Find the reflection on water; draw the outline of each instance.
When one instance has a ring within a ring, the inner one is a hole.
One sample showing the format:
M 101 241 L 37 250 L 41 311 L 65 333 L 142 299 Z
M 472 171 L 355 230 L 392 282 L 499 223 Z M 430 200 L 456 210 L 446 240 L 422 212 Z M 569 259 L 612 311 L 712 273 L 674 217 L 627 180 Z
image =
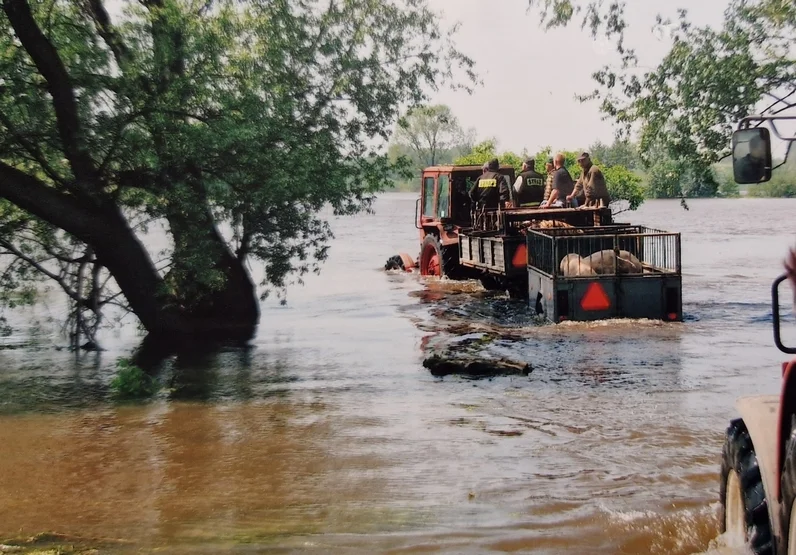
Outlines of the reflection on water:
M 453 283 L 379 270 L 383 260 L 399 251 L 418 249 L 412 195 L 392 195 L 379 200 L 375 215 L 333 220 L 337 240 L 322 274 L 289 293 L 287 305 L 266 303 L 257 337 L 250 348 L 182 355 L 166 363 L 158 376 L 162 387 L 154 399 L 142 404 L 112 405 L 107 400 L 116 357 L 127 356 L 141 337 L 127 329 L 106 334 L 103 353 L 74 355 L 51 347 L 58 342 L 41 322 L 8 340 L 39 347 L 0 350 L 0 488 L 0 538 L 52 531 L 111 546 L 107 552 L 160 548 L 173 552 L 253 552 L 270 549 L 368 553 L 524 551 L 538 553 L 741 553 L 718 538 L 718 467 L 724 428 L 739 394 L 776 391 L 780 356 L 771 343 L 769 286 L 793 237 L 767 224 L 785 219 L 795 205 L 792 201 L 694 201 L 686 213 L 674 202 L 650 202 L 631 218 L 636 223 L 683 232 L 684 323 L 621 321 L 540 325 L 520 303 L 482 290 L 477 283 Z M 421 366 L 423 358 L 465 340 L 477 341 L 484 355 L 530 362 L 532 374 L 469 380 L 454 376 L 435 378 Z

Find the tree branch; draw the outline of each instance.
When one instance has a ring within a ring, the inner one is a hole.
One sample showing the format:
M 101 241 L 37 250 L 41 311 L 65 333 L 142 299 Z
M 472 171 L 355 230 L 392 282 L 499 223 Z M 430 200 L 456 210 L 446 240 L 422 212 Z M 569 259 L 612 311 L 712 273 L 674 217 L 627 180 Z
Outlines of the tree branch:
M 16 236 L 21 238 L 26 241 L 29 241 L 37 245 L 47 254 L 52 258 L 64 264 L 71 264 L 78 263 L 82 257 L 77 258 L 61 253 L 56 252 L 48 245 L 34 236 L 26 234 L 20 234 Z
M 771 105 L 764 109 L 762 113 L 765 113 L 771 110 L 779 104 L 783 103 L 787 105 L 783 109 L 778 111 L 783 111 L 796 106 L 796 102 L 786 102 L 787 99 L 795 94 L 796 94 L 796 87 L 789 93 L 781 98 L 777 96 L 770 92 L 763 93 L 775 99 L 775 100 Z
M 93 161 L 89 155 L 82 147 L 80 138 L 81 130 L 76 97 L 67 71 L 54 46 L 41 31 L 33 16 L 27 0 L 3 0 L 3 8 L 17 36 L 39 71 L 46 81 L 48 90 L 51 96 L 64 152 L 71 165 L 74 175 L 81 186 L 97 187 L 97 176 Z
M 123 42 L 113 26 L 101 0 L 86 0 L 87 7 L 93 18 L 99 34 L 113 54 L 120 70 L 124 71 L 126 65 L 129 60 L 129 51 Z
M 81 303 L 82 299 L 78 293 L 71 289 L 62 277 L 50 271 L 46 268 L 38 261 L 19 250 L 11 243 L 0 237 L 0 246 L 6 249 L 9 253 L 28 264 L 47 277 L 58 283 L 66 294 L 77 303 Z
M 32 158 L 55 183 L 63 184 L 63 178 L 51 167 L 38 147 L 24 136 L 16 131 L 13 127 L 11 122 L 1 110 L 0 113 L 0 123 L 7 129 L 9 133 L 16 141 Z
M 107 237 L 102 231 L 108 226 L 101 213 L 91 208 L 74 196 L 60 192 L 43 184 L 40 180 L 0 161 L 0 198 L 5 198 L 23 210 L 73 235 L 82 241 L 87 243 L 107 241 Z

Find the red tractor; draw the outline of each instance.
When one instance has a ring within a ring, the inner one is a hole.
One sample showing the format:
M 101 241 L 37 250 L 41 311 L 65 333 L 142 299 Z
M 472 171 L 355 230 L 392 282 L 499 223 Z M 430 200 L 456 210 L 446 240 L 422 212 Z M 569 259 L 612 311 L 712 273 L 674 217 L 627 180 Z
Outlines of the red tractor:
M 796 439 L 796 359 L 782 364 L 782 383 L 779 395 L 764 395 L 739 398 L 735 405 L 741 417 L 732 421 L 727 430 L 722 455 L 720 497 L 722 508 L 721 530 L 735 543 L 744 543 L 756 554 L 796 555 Z M 759 125 L 769 122 L 779 139 L 792 142 L 796 139 L 782 136 L 773 120 L 796 119 L 791 116 L 755 116 L 743 119 L 733 137 L 734 180 L 739 183 L 760 183 L 770 179 L 772 168 L 771 142 L 768 130 Z M 783 353 L 796 354 L 796 348 L 785 347 L 780 338 L 779 285 L 789 277 L 785 274 L 775 279 L 772 288 L 773 327 L 775 344 Z
M 487 290 L 503 290 L 514 298 L 526 299 L 529 294 L 528 254 L 524 229 L 528 225 L 545 221 L 571 226 L 606 226 L 613 222 L 610 208 L 561 208 L 541 209 L 537 206 L 507 207 L 474 210 L 468 193 L 482 171 L 482 166 L 434 166 L 423 170 L 421 192 L 416 205 L 415 222 L 421 240 L 418 264 L 421 275 L 444 277 L 452 279 L 478 279 Z M 513 166 L 503 165 L 498 169 L 510 186 L 514 183 L 515 173 Z M 404 268 L 412 264 L 409 255 L 401 254 Z
M 416 203 L 415 225 L 419 232 L 421 245 L 418 263 L 421 275 L 430 275 L 455 279 L 476 277 L 474 273 L 459 263 L 459 231 L 472 227 L 471 208 L 471 201 L 468 194 L 471 186 L 483 171 L 481 166 L 462 165 L 458 166 L 449 165 L 424 168 L 422 175 L 421 194 Z M 498 171 L 513 184 L 515 177 L 515 169 L 509 165 L 502 165 Z

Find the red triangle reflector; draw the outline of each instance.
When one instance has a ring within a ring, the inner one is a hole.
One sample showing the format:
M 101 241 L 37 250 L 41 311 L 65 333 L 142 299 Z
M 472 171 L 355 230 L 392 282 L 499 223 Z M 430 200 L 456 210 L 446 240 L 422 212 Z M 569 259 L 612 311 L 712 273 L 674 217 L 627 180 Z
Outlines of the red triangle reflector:
M 586 311 L 601 311 L 609 309 L 611 306 L 611 301 L 603 288 L 599 282 L 592 282 L 587 289 L 581 301 L 581 308 Z
M 527 246 L 524 244 L 520 244 L 516 250 L 513 256 L 512 261 L 512 266 L 516 268 L 527 267 Z

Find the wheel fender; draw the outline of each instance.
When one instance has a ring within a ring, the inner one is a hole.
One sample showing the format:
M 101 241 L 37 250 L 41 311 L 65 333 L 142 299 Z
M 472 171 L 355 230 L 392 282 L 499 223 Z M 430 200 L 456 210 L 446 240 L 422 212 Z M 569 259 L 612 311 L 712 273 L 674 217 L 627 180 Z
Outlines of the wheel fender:
M 791 419 L 791 415 L 796 414 L 796 359 L 784 364 L 783 365 L 783 376 L 781 394 L 781 402 L 782 404 L 778 421 L 778 438 L 777 461 L 779 470 L 784 467 L 784 461 L 786 446 L 788 440 L 791 432 L 790 427 Z
M 754 447 L 768 504 L 769 519 L 772 524 L 772 531 L 777 539 L 780 535 L 779 508 L 780 471 L 779 460 L 779 411 L 780 397 L 776 395 L 743 397 L 737 400 L 736 407 L 748 430 Z
M 415 263 L 409 254 L 401 252 L 399 255 L 403 263 L 405 270 L 411 272 L 414 267 L 415 267 Z

